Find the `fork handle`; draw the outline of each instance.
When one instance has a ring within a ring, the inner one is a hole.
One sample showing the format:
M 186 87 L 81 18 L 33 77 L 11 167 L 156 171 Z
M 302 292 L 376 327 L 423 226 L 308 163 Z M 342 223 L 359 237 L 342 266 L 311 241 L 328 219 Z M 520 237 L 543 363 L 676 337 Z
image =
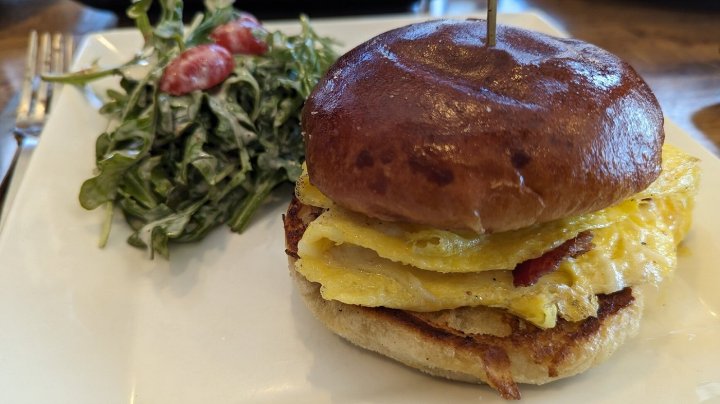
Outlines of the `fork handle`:
M 16 133 L 12 132 L 2 137 L 0 148 L 3 157 L 0 161 L 0 217 L 2 217 L 2 212 L 5 205 L 6 199 L 10 185 L 11 180 L 13 173 L 22 150 L 22 137 Z M 10 155 L 11 157 L 8 161 L 3 158 Z

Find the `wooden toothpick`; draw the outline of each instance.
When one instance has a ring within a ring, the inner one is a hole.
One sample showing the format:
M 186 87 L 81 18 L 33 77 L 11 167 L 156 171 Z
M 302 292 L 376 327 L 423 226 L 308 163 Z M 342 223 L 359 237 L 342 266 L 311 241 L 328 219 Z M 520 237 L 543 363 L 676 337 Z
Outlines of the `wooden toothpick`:
M 496 46 L 496 27 L 497 5 L 497 0 L 488 0 L 487 13 L 487 46 Z

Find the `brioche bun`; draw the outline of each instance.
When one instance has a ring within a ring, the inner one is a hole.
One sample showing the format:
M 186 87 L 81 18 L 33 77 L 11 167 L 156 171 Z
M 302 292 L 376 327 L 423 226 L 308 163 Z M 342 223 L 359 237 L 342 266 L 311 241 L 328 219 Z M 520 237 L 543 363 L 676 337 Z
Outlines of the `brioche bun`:
M 614 296 L 604 300 L 598 317 L 591 317 L 575 324 L 562 320 L 556 328 L 541 330 L 501 310 L 481 306 L 463 308 L 431 313 L 418 313 L 399 310 L 351 305 L 321 298 L 319 284 L 310 282 L 294 270 L 294 259 L 290 258 L 290 271 L 297 287 L 310 311 L 327 328 L 355 345 L 376 352 L 431 375 L 464 382 L 489 384 L 505 399 L 520 399 L 519 383 L 539 385 L 579 374 L 607 359 L 627 340 L 637 333 L 642 315 L 642 300 L 636 290 L 632 291 L 632 303 L 613 311 Z M 477 329 L 488 330 L 484 333 L 477 333 Z M 448 325 L 454 323 L 462 326 L 456 327 Z
M 375 218 L 481 232 L 502 232 L 604 208 L 646 188 L 660 173 L 661 146 L 664 139 L 662 111 L 648 86 L 628 64 L 598 47 L 577 40 L 556 38 L 517 28 L 497 26 L 497 46 L 485 47 L 485 20 L 448 21 L 444 20 L 415 24 L 384 33 L 343 55 L 316 87 L 303 109 L 302 120 L 311 182 L 338 205 Z

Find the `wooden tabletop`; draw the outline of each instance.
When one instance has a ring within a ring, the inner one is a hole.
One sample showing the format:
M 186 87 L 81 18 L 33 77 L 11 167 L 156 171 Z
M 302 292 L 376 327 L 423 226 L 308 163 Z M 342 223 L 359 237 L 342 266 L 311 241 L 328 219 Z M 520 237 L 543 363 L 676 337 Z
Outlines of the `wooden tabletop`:
M 656 1 L 588 0 L 500 0 L 499 12 L 538 11 L 575 37 L 594 43 L 624 58 L 645 78 L 655 92 L 666 115 L 691 135 L 717 154 L 720 149 L 720 8 L 709 2 L 673 2 L 660 4 Z M 78 35 L 115 26 L 118 20 L 114 14 L 89 8 L 69 0 L 0 0 L 0 111 L 5 110 L 20 86 L 27 35 L 30 30 L 71 32 Z M 428 2 L 436 12 L 468 12 L 485 7 L 485 1 L 448 0 Z

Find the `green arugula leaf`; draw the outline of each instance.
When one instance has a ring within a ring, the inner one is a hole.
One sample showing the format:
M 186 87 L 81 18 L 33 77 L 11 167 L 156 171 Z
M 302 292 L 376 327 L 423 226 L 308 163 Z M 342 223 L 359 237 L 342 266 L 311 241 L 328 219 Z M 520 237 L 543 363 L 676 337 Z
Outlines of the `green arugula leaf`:
M 211 9 L 207 3 L 206 6 L 208 9 L 203 19 L 187 36 L 185 40 L 185 46 L 190 47 L 200 44 L 210 42 L 209 36 L 213 29 L 232 20 L 236 15 L 235 11 L 232 7 L 232 2 L 226 2 L 228 5 L 219 5 Z
M 148 15 L 148 11 L 153 1 L 151 0 L 133 0 L 131 5 L 127 11 L 127 16 L 134 21 L 139 31 L 141 32 L 146 43 L 152 38 L 152 27 Z
M 185 48 L 208 42 L 212 29 L 239 16 L 229 0 L 206 0 L 207 11 L 185 32 L 182 20 L 182 2 L 178 0 L 159 0 L 161 13 L 154 27 L 149 22 L 148 11 L 153 2 L 149 0 L 134 0 L 128 12 L 145 39 L 145 48 L 127 63 L 105 70 L 96 65 L 90 69 L 66 75 L 46 77 L 50 80 L 82 85 L 98 78 L 114 75 L 121 77 L 120 88 L 108 91 L 106 104 L 100 110 L 110 118 L 110 126 L 96 141 L 96 175 L 82 183 L 79 196 L 80 203 L 85 209 L 106 208 L 106 221 L 102 230 L 100 246 L 107 244 L 113 207 L 119 208 L 134 232 L 127 240 L 129 244 L 168 258 L 172 242 L 190 242 L 200 240 L 213 229 L 226 222 L 232 231 L 241 232 L 270 193 L 280 184 L 298 179 L 304 157 L 304 147 L 300 127 L 300 113 L 306 97 L 335 59 L 334 42 L 314 33 L 306 16 L 300 16 L 301 33 L 289 36 L 277 31 L 267 35 L 268 52 L 262 56 L 235 55 L 235 70 L 224 82 L 212 89 L 176 96 L 160 92 L 158 86 L 165 66 Z

